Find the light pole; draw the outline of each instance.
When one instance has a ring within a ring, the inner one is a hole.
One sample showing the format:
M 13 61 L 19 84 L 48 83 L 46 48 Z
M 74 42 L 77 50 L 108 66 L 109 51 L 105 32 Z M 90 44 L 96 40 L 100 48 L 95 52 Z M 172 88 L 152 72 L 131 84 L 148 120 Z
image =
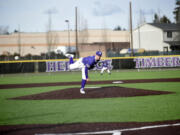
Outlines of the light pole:
M 68 52 L 70 53 L 71 52 L 70 47 L 70 35 L 69 24 L 69 20 L 65 20 L 66 24 L 67 22 L 68 32 Z
M 131 2 L 129 2 L 130 18 L 130 37 L 131 35 L 130 42 L 131 56 L 135 55 L 134 54 L 133 47 L 133 36 L 132 23 L 132 9 Z

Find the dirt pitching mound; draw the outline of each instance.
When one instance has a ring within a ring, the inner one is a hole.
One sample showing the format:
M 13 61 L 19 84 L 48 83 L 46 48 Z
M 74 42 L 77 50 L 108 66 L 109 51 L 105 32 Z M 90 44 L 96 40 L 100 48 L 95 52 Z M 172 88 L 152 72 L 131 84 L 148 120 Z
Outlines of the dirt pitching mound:
M 87 88 L 85 89 L 86 93 L 87 94 L 83 94 L 85 95 L 80 94 L 80 89 L 78 88 L 71 88 L 60 90 L 59 90 L 48 92 L 37 94 L 25 96 L 14 98 L 12 99 L 31 100 L 41 100 L 64 99 L 81 99 L 98 98 L 104 98 L 121 97 L 128 97 L 141 96 L 156 95 L 167 94 L 171 94 L 172 92 L 157 91 L 147 90 L 138 89 L 132 88 L 118 87 L 112 86 L 114 87 L 110 87 L 92 88 Z

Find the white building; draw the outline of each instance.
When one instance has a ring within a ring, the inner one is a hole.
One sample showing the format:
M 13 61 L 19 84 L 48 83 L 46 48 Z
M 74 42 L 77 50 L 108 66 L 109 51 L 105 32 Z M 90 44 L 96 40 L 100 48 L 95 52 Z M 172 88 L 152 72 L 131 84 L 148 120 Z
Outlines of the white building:
M 180 24 L 170 24 L 152 23 L 146 24 L 144 24 L 137 28 L 133 31 L 133 47 L 134 49 L 138 49 L 142 48 L 146 50 L 147 51 L 167 51 L 180 50 Z

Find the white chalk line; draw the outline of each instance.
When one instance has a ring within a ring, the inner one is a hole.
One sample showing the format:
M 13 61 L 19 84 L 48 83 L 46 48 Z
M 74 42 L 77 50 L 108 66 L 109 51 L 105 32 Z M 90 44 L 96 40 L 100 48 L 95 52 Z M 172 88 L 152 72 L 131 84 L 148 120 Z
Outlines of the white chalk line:
M 99 87 L 93 86 L 95 87 L 91 86 L 93 87 L 84 87 L 88 89 L 90 89 L 101 88 L 103 87 Z
M 111 83 L 115 84 L 122 84 L 124 82 L 120 81 L 115 81 Z
M 105 131 L 91 132 L 77 133 L 68 133 L 60 134 L 62 133 L 58 134 L 34 134 L 37 135 L 84 135 L 99 134 L 108 134 L 112 133 L 114 135 L 119 135 L 117 134 L 121 135 L 121 132 L 130 131 L 144 130 L 147 129 L 159 128 L 164 127 L 179 126 L 180 126 L 180 123 L 175 123 L 177 124 L 167 124 L 161 125 L 147 126 L 135 128 L 130 128 L 117 130 Z

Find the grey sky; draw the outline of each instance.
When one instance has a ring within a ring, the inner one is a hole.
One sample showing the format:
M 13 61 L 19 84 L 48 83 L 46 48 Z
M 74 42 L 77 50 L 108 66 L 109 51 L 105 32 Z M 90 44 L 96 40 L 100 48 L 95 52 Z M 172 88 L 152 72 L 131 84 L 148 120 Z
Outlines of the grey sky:
M 75 12 L 75 6 L 77 6 L 79 11 L 79 17 L 87 19 L 88 28 L 93 29 L 100 29 L 105 27 L 112 29 L 118 25 L 119 25 L 123 28 L 128 28 L 129 24 L 128 20 L 129 16 L 129 1 L 123 0 L 0 0 L 0 26 L 9 26 L 9 30 L 11 33 L 14 29 L 18 29 L 19 24 L 21 28 L 21 31 L 28 32 L 43 32 L 47 30 L 48 17 L 47 10 L 53 10 L 54 12 L 52 15 L 52 26 L 53 30 L 63 30 L 67 29 L 67 25 L 64 20 L 69 20 L 71 29 L 74 29 L 75 15 L 74 10 Z M 173 11 L 175 7 L 175 0 L 132 0 L 133 16 L 133 27 L 135 28 L 139 20 L 140 9 L 143 12 L 147 22 L 151 22 L 153 18 L 153 14 L 156 12 L 160 13 L 161 16 L 166 15 L 174 23 L 174 18 Z

